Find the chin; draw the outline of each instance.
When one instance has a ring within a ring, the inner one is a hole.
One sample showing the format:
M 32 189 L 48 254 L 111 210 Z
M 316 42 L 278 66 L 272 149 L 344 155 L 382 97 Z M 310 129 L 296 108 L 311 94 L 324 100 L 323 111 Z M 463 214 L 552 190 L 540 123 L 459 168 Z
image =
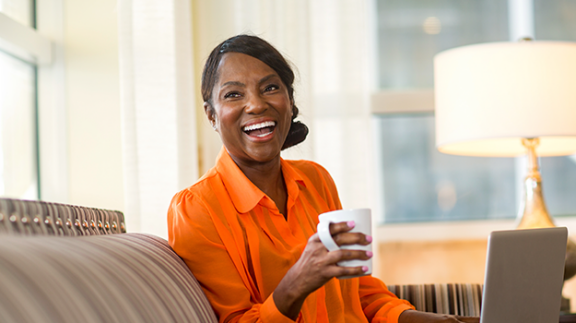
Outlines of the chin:
M 267 147 L 266 149 L 251 149 L 247 151 L 247 155 L 249 159 L 253 160 L 255 162 L 265 163 L 273 160 L 279 157 L 280 155 L 281 147 L 280 147 L 276 149 L 271 149 Z

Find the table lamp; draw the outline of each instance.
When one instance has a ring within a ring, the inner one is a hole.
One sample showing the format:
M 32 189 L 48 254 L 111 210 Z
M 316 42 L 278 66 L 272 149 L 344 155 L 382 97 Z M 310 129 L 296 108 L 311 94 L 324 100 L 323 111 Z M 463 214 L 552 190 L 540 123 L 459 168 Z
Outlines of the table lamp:
M 523 40 L 519 42 L 486 43 L 455 48 L 437 54 L 434 59 L 435 91 L 436 144 L 439 151 L 450 154 L 472 156 L 509 157 L 527 155 L 528 169 L 524 184 L 524 200 L 518 215 L 518 229 L 546 227 L 554 226 L 554 222 L 548 213 L 543 196 L 538 161 L 538 156 L 562 156 L 576 153 L 576 43 Z M 576 245 L 569 239 L 568 243 L 565 276 L 565 280 L 576 274 Z

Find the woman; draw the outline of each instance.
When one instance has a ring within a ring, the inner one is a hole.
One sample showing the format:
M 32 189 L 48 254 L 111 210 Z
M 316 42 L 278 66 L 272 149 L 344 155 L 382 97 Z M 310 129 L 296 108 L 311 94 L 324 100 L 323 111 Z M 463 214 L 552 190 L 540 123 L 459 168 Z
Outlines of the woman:
M 294 74 L 280 53 L 264 40 L 254 36 L 240 35 L 226 40 L 214 49 L 207 60 L 202 78 L 202 92 L 205 112 L 212 126 L 219 134 L 224 146 L 219 155 L 216 166 L 206 173 L 197 183 L 175 195 L 168 213 L 169 241 L 174 250 L 183 258 L 200 283 L 221 322 L 442 322 L 473 322 L 477 321 L 418 312 L 407 302 L 394 296 L 381 281 L 370 276 L 340 280 L 336 277 L 362 274 L 368 268 L 336 266 L 337 261 L 354 259 L 369 259 L 373 253 L 356 250 L 328 252 L 315 233 L 319 214 L 341 208 L 336 188 L 328 172 L 317 164 L 307 161 L 288 161 L 280 158 L 280 151 L 303 141 L 308 131 L 305 125 L 294 121 L 299 112 L 294 102 L 293 88 Z M 372 237 L 350 232 L 355 223 L 332 224 L 330 230 L 338 245 L 371 243 Z

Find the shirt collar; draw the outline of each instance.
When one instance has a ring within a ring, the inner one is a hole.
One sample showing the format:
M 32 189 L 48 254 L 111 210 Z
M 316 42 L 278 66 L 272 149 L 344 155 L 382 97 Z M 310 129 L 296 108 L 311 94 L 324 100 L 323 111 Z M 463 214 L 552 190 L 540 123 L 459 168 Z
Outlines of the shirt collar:
M 255 208 L 261 200 L 265 198 L 269 199 L 260 189 L 249 180 L 232 159 L 226 149 L 223 146 L 217 158 L 216 168 L 221 177 L 225 187 L 229 194 L 234 205 L 238 212 L 242 213 L 246 213 Z M 286 161 L 281 158 L 281 166 L 288 193 L 288 208 L 296 199 L 299 192 L 298 182 L 305 186 L 304 180 L 297 170 Z
M 300 184 L 304 187 L 306 187 L 304 180 L 299 171 L 288 162 L 281 158 L 281 165 L 284 178 L 287 190 L 288 196 L 287 204 L 287 208 L 289 211 L 296 200 L 300 191 L 300 188 L 298 184 Z

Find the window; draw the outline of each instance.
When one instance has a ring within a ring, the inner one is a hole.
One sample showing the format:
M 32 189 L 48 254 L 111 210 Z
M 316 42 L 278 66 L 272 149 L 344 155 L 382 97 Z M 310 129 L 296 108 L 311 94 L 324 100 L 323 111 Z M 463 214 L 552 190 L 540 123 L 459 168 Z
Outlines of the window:
M 576 41 L 576 1 L 570 0 L 534 0 L 534 16 L 535 38 L 544 40 Z
M 36 161 L 37 146 L 36 135 L 36 114 L 35 103 L 36 99 L 35 74 L 35 67 L 0 51 L 0 103 L 0 196 L 34 199 L 38 198 L 38 175 Z
M 383 185 L 383 204 L 386 223 L 411 222 L 481 219 L 492 218 L 506 218 L 514 215 L 517 208 L 515 187 L 516 183 L 515 172 L 515 161 L 511 158 L 483 158 L 448 155 L 438 152 L 435 146 L 434 132 L 434 118 L 432 114 L 419 114 L 415 115 L 395 115 L 377 118 L 378 136 L 380 140 L 380 163 L 385 171 L 382 179 Z
M 50 51 L 50 42 L 38 35 L 35 30 L 36 22 L 34 1 L 10 0 L 0 0 L 0 196 L 29 199 L 36 199 L 40 198 L 39 185 L 37 118 L 37 63 L 46 58 L 45 53 Z
M 380 89 L 416 88 L 431 88 L 433 84 L 433 67 L 432 58 L 436 53 L 450 48 L 483 42 L 504 41 L 508 40 L 508 9 L 506 1 L 494 0 L 473 1 L 469 0 L 377 0 L 378 19 L 378 48 Z
M 447 49 L 476 43 L 506 41 L 513 38 L 512 25 L 517 19 L 518 10 L 509 11 L 509 3 L 505 1 L 432 0 L 424 2 L 416 0 L 378 0 L 378 49 L 380 94 L 373 96 L 374 122 L 377 134 L 382 200 L 380 222 L 392 223 L 516 218 L 523 191 L 522 182 L 525 166 L 524 158 L 489 158 L 454 156 L 439 153 L 435 147 L 433 105 L 433 58 L 436 53 Z M 554 216 L 576 215 L 576 157 L 541 157 L 544 196 L 550 213 Z M 536 39 L 576 41 L 576 2 L 569 0 L 535 0 L 523 2 L 534 9 L 525 12 L 535 14 L 522 21 L 531 21 Z

